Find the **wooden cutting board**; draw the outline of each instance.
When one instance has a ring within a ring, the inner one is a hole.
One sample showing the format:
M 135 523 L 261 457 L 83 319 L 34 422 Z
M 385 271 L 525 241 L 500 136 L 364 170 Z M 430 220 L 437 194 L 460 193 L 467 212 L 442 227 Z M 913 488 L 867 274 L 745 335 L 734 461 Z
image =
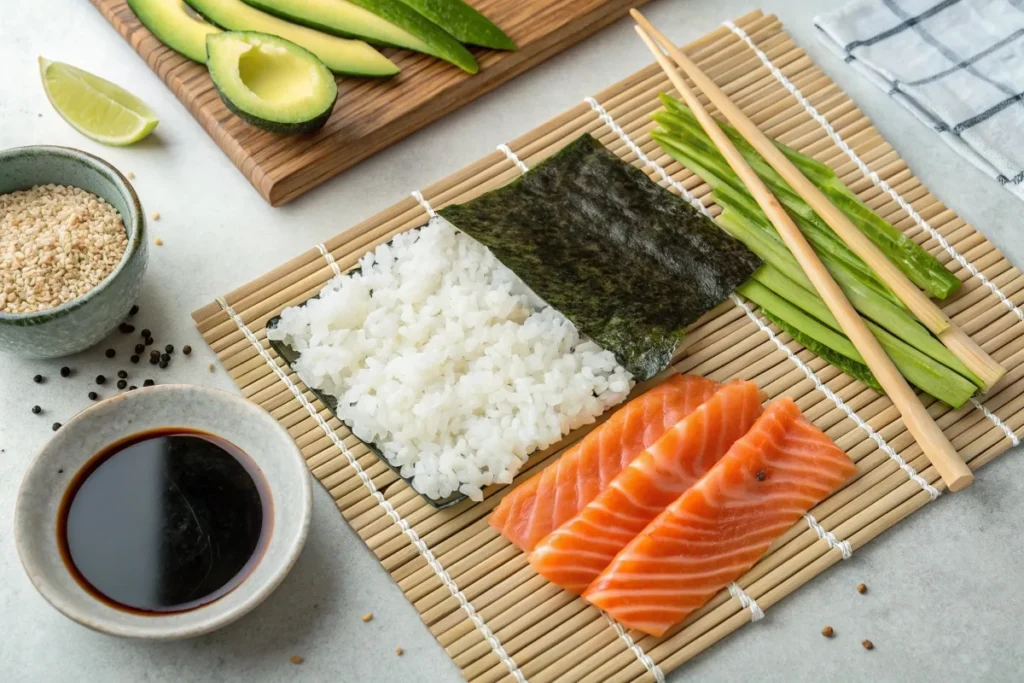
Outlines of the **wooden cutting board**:
M 646 0 L 471 0 L 472 4 L 499 25 L 519 46 L 518 52 L 472 49 L 482 69 L 471 76 L 446 62 L 406 50 L 385 47 L 380 50 L 401 68 L 401 74 L 388 80 L 339 78 L 339 100 L 327 125 L 314 135 L 290 136 L 265 132 L 242 121 L 223 105 L 205 69 L 163 45 L 138 20 L 124 0 L 90 0 L 166 84 L 267 201 L 275 206 L 288 202 L 353 165 L 467 103 L 602 28 Z

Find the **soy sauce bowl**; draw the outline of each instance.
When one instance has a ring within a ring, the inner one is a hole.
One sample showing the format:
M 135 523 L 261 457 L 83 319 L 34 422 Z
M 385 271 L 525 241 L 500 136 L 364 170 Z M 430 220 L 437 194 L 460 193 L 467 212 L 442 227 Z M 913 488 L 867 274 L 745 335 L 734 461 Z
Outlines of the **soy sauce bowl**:
M 66 423 L 36 455 L 23 478 L 15 509 L 15 540 L 18 553 L 30 580 L 45 599 L 66 616 L 94 630 L 118 636 L 148 639 L 181 639 L 208 633 L 240 618 L 261 603 L 277 587 L 297 560 L 306 539 L 311 516 L 312 494 L 310 479 L 302 454 L 286 429 L 264 410 L 234 394 L 210 388 L 190 385 L 161 385 L 124 393 L 91 406 Z M 151 613 L 123 610 L 95 597 L 75 577 L 62 555 L 58 535 L 60 505 L 75 477 L 95 455 L 115 443 L 139 433 L 176 427 L 205 432 L 226 440 L 245 453 L 259 471 L 271 499 L 263 508 L 273 518 L 258 557 L 243 581 L 221 597 L 188 611 Z

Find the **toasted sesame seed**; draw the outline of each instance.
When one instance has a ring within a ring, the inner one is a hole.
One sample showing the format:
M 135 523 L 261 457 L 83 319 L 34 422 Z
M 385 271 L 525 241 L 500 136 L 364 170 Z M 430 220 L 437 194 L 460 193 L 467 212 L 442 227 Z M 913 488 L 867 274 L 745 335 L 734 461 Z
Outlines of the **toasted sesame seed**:
M 0 195 L 0 253 L 6 256 L 0 263 L 0 313 L 20 314 L 53 308 L 82 296 L 100 284 L 119 264 L 127 246 L 127 234 L 119 213 L 105 200 L 79 188 L 49 184 Z
M 872 641 L 866 639 L 862 641 L 862 646 L 867 650 L 872 650 L 874 647 Z
M 404 650 L 400 647 L 395 647 L 395 652 L 397 656 L 401 656 L 404 654 Z
M 161 238 L 157 237 L 155 240 L 156 247 L 157 246 L 161 246 L 163 245 L 163 241 Z
M 208 367 L 208 371 L 211 372 L 211 373 L 215 371 L 215 366 L 213 363 L 209 363 L 207 367 Z
M 153 212 L 152 215 L 152 219 L 155 220 L 159 220 L 160 216 L 159 212 Z
M 133 172 L 129 171 L 127 174 L 127 178 L 130 180 L 131 180 L 135 179 L 135 175 Z
M 291 657 L 290 658 L 290 662 L 293 664 L 298 665 L 303 663 L 305 659 L 301 656 L 295 655 Z
M 368 622 L 372 620 L 373 618 L 373 614 L 371 613 L 367 613 L 362 616 L 362 621 L 364 622 Z
M 834 635 L 834 629 L 830 626 L 825 626 L 821 631 L 822 635 L 827 638 L 832 638 Z

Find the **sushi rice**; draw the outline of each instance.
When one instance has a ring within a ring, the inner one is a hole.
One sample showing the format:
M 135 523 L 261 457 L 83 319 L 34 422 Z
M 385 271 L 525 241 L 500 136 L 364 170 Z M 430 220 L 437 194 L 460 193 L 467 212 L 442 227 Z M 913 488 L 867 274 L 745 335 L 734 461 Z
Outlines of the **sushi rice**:
M 438 216 L 422 229 L 401 234 L 361 258 L 361 272 L 336 277 L 323 288 L 318 299 L 283 310 L 278 326 L 267 331 L 271 339 L 285 342 L 300 354 L 294 368 L 304 383 L 338 398 L 338 414 L 361 440 L 374 443 L 420 493 L 437 500 L 458 491 L 478 501 L 485 485 L 510 483 L 532 452 L 552 445 L 575 428 L 592 422 L 607 409 L 624 401 L 633 385 L 632 376 L 617 362 L 613 354 L 581 335 L 567 318 L 540 300 L 520 279 L 483 246 Z

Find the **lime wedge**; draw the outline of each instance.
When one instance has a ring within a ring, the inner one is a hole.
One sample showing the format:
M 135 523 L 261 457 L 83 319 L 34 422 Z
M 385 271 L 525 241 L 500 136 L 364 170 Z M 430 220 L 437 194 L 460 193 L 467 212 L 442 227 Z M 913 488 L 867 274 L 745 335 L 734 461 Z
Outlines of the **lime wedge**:
M 39 63 L 44 88 L 53 107 L 70 125 L 89 138 L 108 145 L 121 146 L 129 145 L 143 139 L 153 131 L 159 122 L 153 111 L 141 100 L 118 86 L 83 70 L 61 62 L 52 62 L 40 56 Z

